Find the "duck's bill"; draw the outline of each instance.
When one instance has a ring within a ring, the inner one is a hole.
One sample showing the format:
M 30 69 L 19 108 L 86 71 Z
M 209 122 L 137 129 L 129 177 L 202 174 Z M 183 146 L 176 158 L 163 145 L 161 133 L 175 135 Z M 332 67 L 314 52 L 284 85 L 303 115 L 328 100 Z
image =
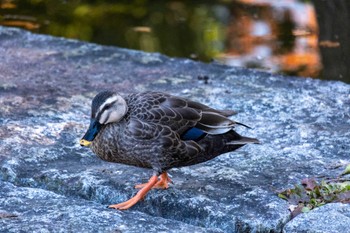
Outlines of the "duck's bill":
M 95 119 L 91 119 L 90 125 L 87 131 L 83 137 L 80 141 L 80 145 L 83 146 L 89 146 L 95 138 L 98 133 L 99 132 L 101 128 L 101 124 L 97 121 Z
M 82 139 L 79 141 L 81 146 L 86 146 L 86 147 L 90 145 L 92 142 L 90 141 L 84 140 L 86 139 Z

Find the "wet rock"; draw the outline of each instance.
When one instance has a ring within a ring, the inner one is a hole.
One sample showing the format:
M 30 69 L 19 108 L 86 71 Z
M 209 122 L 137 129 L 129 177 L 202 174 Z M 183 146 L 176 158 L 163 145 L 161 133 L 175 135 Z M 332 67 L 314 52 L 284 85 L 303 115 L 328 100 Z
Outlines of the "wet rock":
M 13 218 L 0 218 L 2 230 L 7 231 L 11 226 L 26 227 L 30 224 L 46 229 L 57 231 L 69 226 L 62 224 L 66 221 L 88 222 L 83 228 L 94 232 L 104 229 L 112 231 L 133 232 L 145 218 L 144 232 L 157 231 L 174 231 L 180 229 L 184 232 L 209 230 L 227 232 L 280 232 L 290 219 L 288 203 L 277 197 L 276 192 L 293 186 L 305 177 L 326 176 L 337 176 L 349 161 L 350 141 L 350 86 L 345 83 L 277 76 L 262 72 L 213 64 L 206 64 L 184 59 L 172 59 L 159 54 L 153 54 L 33 34 L 17 29 L 0 27 L 0 179 L 10 192 L 0 191 L 0 213 L 19 215 Z M 262 145 L 249 145 L 235 152 L 222 155 L 211 161 L 193 166 L 169 170 L 173 183 L 168 190 L 151 190 L 143 202 L 124 212 L 105 209 L 107 205 L 126 200 L 136 193 L 135 184 L 147 181 L 151 174 L 149 170 L 101 161 L 86 148 L 81 148 L 78 142 L 88 126 L 91 100 L 96 93 L 107 88 L 123 93 L 150 90 L 164 91 L 202 102 L 218 109 L 234 109 L 237 113 L 232 119 L 248 125 L 254 129 L 236 128 L 243 135 L 260 138 Z M 59 229 L 47 224 L 48 220 L 61 224 Z M 15 202 L 3 201 L 17 195 Z M 69 225 L 73 232 L 79 225 Z M 120 222 L 125 228 L 115 228 Z M 200 77 L 211 77 L 205 82 Z M 32 204 L 28 205 L 17 205 L 28 202 Z M 40 217 L 34 218 L 36 212 Z M 30 196 L 34 192 L 40 194 Z

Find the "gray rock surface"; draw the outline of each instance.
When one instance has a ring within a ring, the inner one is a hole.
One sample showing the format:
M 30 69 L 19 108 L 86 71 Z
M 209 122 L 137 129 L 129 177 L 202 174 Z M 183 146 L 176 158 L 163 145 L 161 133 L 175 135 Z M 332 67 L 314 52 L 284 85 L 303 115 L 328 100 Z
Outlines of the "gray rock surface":
M 23 187 L 17 187 L 7 182 L 0 182 L 1 187 L 0 194 L 0 207 L 0 229 L 4 232 L 140 232 L 140 228 L 147 232 L 207 232 L 207 229 L 197 227 L 158 217 L 154 217 L 138 212 L 130 212 L 122 213 L 108 210 L 102 205 L 86 200 L 64 196 L 42 189 Z M 217 231 L 208 230 L 212 232 L 221 232 Z
M 283 231 L 285 233 L 290 233 L 294 232 L 303 233 L 331 233 L 350 232 L 350 204 L 330 203 L 315 209 L 307 213 L 299 215 L 287 223 Z
M 37 232 L 75 232 L 80 229 L 89 232 L 174 232 L 178 231 L 187 232 L 281 232 L 290 219 L 287 203 L 276 196 L 276 191 L 291 187 L 305 177 L 338 175 L 349 161 L 350 145 L 350 85 L 344 83 L 277 76 L 262 72 L 218 65 L 200 63 L 184 59 L 172 59 L 159 54 L 134 51 L 33 34 L 21 30 L 0 27 L 0 188 L 0 232 L 19 229 L 35 230 L 34 226 L 38 227 Z M 174 184 L 167 190 L 152 190 L 143 201 L 127 211 L 109 210 L 105 206 L 126 200 L 136 193 L 135 184 L 147 181 L 151 174 L 149 170 L 101 161 L 86 148 L 81 148 L 78 142 L 88 126 L 91 100 L 97 91 L 112 89 L 124 93 L 149 90 L 163 91 L 200 101 L 216 108 L 237 110 L 233 119 L 251 126 L 252 130 L 240 127 L 236 130 L 243 135 L 260 138 L 262 145 L 250 145 L 232 153 L 228 153 L 208 162 L 189 167 L 169 170 Z M 203 81 L 204 76 L 209 77 L 208 82 Z

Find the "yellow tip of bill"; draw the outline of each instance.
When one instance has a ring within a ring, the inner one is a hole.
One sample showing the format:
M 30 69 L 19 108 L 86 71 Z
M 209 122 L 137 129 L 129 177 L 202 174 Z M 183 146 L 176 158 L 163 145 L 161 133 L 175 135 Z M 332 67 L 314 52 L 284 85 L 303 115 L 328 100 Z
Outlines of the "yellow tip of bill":
M 84 139 L 81 139 L 80 141 L 80 145 L 83 146 L 89 146 L 91 143 L 91 141 L 88 141 Z

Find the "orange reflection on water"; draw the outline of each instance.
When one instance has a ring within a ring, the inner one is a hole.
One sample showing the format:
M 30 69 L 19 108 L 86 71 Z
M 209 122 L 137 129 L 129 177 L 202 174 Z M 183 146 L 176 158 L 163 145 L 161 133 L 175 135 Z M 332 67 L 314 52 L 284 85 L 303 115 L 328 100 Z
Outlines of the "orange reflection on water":
M 15 20 L 11 21 L 10 20 L 2 22 L 2 25 L 6 26 L 17 27 L 23 28 L 29 30 L 34 30 L 39 28 L 41 26 L 37 23 L 27 21 L 17 20 Z
M 285 1 L 257 0 L 237 0 L 241 5 L 230 10 L 233 18 L 227 30 L 227 45 L 225 50 L 217 59 L 229 65 L 251 67 L 258 68 L 274 72 L 281 72 L 301 76 L 306 76 L 317 77 L 322 69 L 321 59 L 318 47 L 318 31 L 315 8 L 310 4 L 293 0 Z
M 4 0 L 0 2 L 0 9 L 12 9 L 16 8 L 16 4 L 12 2 L 14 1 L 11 0 Z

